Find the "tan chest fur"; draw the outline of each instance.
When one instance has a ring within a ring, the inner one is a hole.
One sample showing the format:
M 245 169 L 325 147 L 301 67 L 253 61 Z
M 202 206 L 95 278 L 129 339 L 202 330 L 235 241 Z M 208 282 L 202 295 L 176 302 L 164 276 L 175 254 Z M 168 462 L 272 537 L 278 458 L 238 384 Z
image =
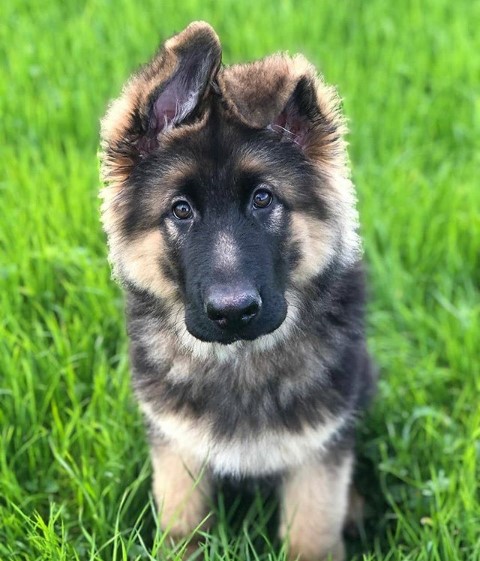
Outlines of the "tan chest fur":
M 142 409 L 154 426 L 180 453 L 191 456 L 210 467 L 216 474 L 237 476 L 244 475 L 260 475 L 284 470 L 303 464 L 314 456 L 322 452 L 328 442 L 346 422 L 346 417 L 331 418 L 316 426 L 309 426 L 300 431 L 292 432 L 286 430 L 278 431 L 267 430 L 241 437 L 217 438 L 206 420 L 191 419 L 171 414 L 155 414 L 147 403 L 142 403 Z

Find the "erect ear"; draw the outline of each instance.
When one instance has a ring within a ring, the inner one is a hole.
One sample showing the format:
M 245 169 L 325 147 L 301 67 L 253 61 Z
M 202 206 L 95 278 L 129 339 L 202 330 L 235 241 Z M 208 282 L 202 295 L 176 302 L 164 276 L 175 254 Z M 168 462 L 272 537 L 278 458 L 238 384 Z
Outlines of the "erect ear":
M 218 37 L 212 28 L 205 22 L 194 22 L 179 34 L 167 40 L 154 58 L 135 75 L 128 82 L 120 98 L 113 103 L 102 122 L 102 139 L 104 149 L 128 146 L 131 151 L 136 151 L 142 156 L 155 148 L 160 134 L 199 115 L 213 79 L 221 63 L 221 49 Z
M 315 87 L 314 81 L 306 77 L 301 77 L 283 109 L 272 121 L 269 126 L 280 135 L 283 139 L 293 141 L 301 147 L 305 149 L 308 143 L 309 135 L 318 122 L 322 118 L 319 109 L 316 98 Z
M 324 83 L 316 74 L 314 67 L 302 56 L 289 57 L 285 55 L 274 55 L 257 62 L 225 68 L 217 78 L 227 106 L 235 117 L 252 128 L 274 130 L 282 141 L 291 141 L 300 146 L 305 153 L 311 157 L 330 157 L 327 153 L 328 146 L 339 140 L 344 130 L 343 121 L 338 110 L 339 101 L 335 90 Z
M 213 30 L 208 24 L 201 22 L 195 22 L 189 26 L 182 32 L 166 42 L 160 55 L 160 61 L 153 61 L 151 70 L 146 69 L 154 74 L 160 75 L 165 68 L 167 75 L 149 96 L 148 104 L 149 118 L 148 125 L 150 132 L 156 135 L 165 129 L 176 125 L 182 122 L 192 115 L 198 107 L 221 63 L 221 47 L 217 36 Z M 174 68 L 173 72 L 169 72 L 170 68 Z

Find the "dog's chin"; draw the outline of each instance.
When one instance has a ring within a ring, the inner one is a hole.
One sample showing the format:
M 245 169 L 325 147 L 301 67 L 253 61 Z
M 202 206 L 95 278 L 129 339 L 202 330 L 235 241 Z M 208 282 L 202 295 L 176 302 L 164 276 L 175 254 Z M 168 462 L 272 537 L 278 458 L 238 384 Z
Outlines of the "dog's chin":
M 186 329 L 191 335 L 200 341 L 210 343 L 218 343 L 224 345 L 230 345 L 240 341 L 251 342 L 261 337 L 272 333 L 279 329 L 285 320 L 286 314 L 280 318 L 281 319 L 272 325 L 253 327 L 234 333 L 228 333 L 218 328 L 212 328 L 208 329 L 202 328 L 196 325 L 189 325 L 189 322 L 186 322 Z

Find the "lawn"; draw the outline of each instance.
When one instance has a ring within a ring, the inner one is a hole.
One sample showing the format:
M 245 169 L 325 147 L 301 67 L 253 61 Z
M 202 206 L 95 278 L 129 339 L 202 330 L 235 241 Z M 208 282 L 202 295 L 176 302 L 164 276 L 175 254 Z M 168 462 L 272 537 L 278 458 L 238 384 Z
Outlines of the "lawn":
M 443 0 L 390 2 L 384 0 L 264 1 L 161 1 L 107 0 L 24 2 L 3 2 L 0 30 L 0 129 L 1 193 L 0 246 L 0 560 L 90 560 L 177 559 L 177 554 L 157 528 L 150 490 L 150 468 L 142 421 L 131 392 L 120 289 L 111 281 L 98 214 L 98 120 L 131 71 L 150 56 L 160 41 L 196 18 L 212 22 L 223 42 L 225 63 L 252 59 L 278 50 L 303 51 L 340 90 L 350 125 L 350 153 L 358 194 L 370 286 L 369 344 L 382 375 L 377 398 L 359 428 L 357 478 L 368 503 L 365 529 L 348 543 L 352 559 L 368 561 L 478 561 L 480 557 L 480 494 L 478 489 L 480 450 L 480 254 L 480 2 Z M 242 521 L 236 512 L 241 506 L 218 497 L 217 522 L 199 559 L 219 561 L 282 561 L 285 553 L 268 531 L 275 502 L 262 503 L 256 494 Z

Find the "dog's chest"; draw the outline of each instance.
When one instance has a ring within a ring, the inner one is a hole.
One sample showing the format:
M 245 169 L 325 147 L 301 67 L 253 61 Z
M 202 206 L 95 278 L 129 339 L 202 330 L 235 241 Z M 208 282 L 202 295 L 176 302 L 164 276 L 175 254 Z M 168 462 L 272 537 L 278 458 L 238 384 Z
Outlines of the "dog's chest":
M 141 372 L 141 362 L 136 364 L 135 389 L 141 406 L 154 430 L 180 451 L 208 464 L 217 473 L 227 475 L 261 475 L 281 471 L 302 463 L 309 457 L 319 453 L 346 422 L 347 413 L 339 396 L 330 383 L 324 361 L 327 354 L 307 353 L 299 343 L 294 353 L 283 350 L 282 359 L 273 363 L 270 356 L 259 358 L 245 354 L 240 361 L 229 361 L 173 360 L 162 371 L 160 367 L 151 372 Z M 150 360 L 157 360 L 166 352 L 162 346 L 161 351 L 150 355 Z
M 279 430 L 252 430 L 251 434 L 234 435 L 230 437 L 217 437 L 207 420 L 191 419 L 171 414 L 154 414 L 148 404 L 143 403 L 143 409 L 147 416 L 159 433 L 182 453 L 191 456 L 208 465 L 219 475 L 262 475 L 278 472 L 300 464 L 310 457 L 321 452 L 330 440 L 346 422 L 342 416 L 329 418 L 315 426 L 309 426 L 297 431 Z

